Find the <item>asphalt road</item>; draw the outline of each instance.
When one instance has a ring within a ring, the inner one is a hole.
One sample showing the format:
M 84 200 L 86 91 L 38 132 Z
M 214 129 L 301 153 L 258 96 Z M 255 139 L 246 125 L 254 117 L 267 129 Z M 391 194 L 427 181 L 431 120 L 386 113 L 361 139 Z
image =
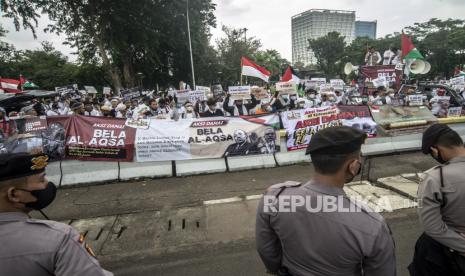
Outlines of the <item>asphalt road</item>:
M 115 272 L 115 275 L 122 276 L 162 275 L 169 276 L 190 275 L 194 276 L 213 275 L 231 276 L 244 275 L 267 275 L 264 271 L 264 267 L 260 260 L 258 255 L 255 250 L 255 244 L 253 240 L 242 240 L 244 241 L 227 244 L 220 244 L 214 247 L 204 247 L 195 249 L 189 252 L 185 252 L 173 255 L 168 258 L 152 258 L 124 261 L 117 264 L 107 263 L 107 267 Z M 397 273 L 398 276 L 408 275 L 407 267 L 412 259 L 414 245 L 421 232 L 414 210 L 410 209 L 397 212 L 396 214 L 390 214 L 387 219 L 393 233 L 396 243 Z
M 261 194 L 270 185 L 290 180 L 303 182 L 309 180 L 313 172 L 311 164 L 306 163 L 299 165 L 239 172 L 177 178 L 155 179 L 60 189 L 56 200 L 45 212 L 54 220 L 89 223 L 100 225 L 97 229 L 101 238 L 92 242 L 97 244 L 99 257 L 104 267 L 118 275 L 136 276 L 141 275 L 264 275 L 264 268 L 256 254 L 253 236 L 249 224 L 246 228 L 241 222 L 242 214 L 220 213 L 216 216 L 232 217 L 229 228 L 233 236 L 224 235 L 217 238 L 216 242 L 203 243 L 208 234 L 203 228 L 205 223 L 202 219 L 202 212 L 199 208 L 205 200 L 210 200 Z M 398 275 L 408 275 L 406 269 L 411 259 L 415 242 L 421 231 L 414 209 L 405 209 L 385 215 L 396 241 Z M 421 154 L 406 154 L 376 158 L 371 161 L 370 180 L 401 174 L 421 172 L 435 165 L 434 160 Z M 181 218 L 183 230 L 185 221 L 192 219 L 197 222 L 197 228 L 187 231 L 169 232 L 171 227 L 179 227 Z M 40 217 L 39 213 L 33 216 Z

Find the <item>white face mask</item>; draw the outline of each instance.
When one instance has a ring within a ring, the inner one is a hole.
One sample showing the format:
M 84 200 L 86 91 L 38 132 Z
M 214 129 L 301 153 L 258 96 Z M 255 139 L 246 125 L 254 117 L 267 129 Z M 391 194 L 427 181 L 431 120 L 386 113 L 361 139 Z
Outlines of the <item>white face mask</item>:
M 193 111 L 193 107 L 191 106 L 189 106 L 185 109 L 189 112 L 192 112 Z
M 314 94 L 310 94 L 309 97 L 310 99 L 314 99 L 316 96 Z

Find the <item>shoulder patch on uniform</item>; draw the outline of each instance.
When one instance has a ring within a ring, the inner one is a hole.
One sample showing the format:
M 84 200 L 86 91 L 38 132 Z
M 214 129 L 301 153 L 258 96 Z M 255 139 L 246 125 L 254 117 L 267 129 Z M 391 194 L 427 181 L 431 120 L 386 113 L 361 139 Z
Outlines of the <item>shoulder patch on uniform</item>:
M 96 255 L 92 249 L 88 244 L 85 244 L 85 248 L 86 250 L 89 254 L 90 255 L 95 258 L 96 258 Z
M 286 182 L 275 184 L 269 187 L 267 190 L 278 189 L 284 188 L 295 187 L 301 186 L 301 184 L 300 182 L 292 181 L 286 181 Z
M 79 244 L 81 244 L 85 249 L 87 251 L 89 255 L 95 258 L 96 258 L 96 255 L 92 248 L 85 242 L 85 236 L 83 234 L 79 234 L 78 240 L 77 240 Z

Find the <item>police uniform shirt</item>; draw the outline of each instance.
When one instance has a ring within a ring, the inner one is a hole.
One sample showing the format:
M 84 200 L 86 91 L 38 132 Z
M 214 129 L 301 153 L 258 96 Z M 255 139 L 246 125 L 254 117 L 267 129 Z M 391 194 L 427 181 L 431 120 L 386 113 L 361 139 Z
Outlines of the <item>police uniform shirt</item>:
M 102 269 L 96 259 L 89 253 L 91 249 L 86 249 L 86 246 L 79 234 L 71 227 L 65 224 L 52 221 L 47 221 L 32 219 L 23 213 L 15 212 L 17 213 L 0 213 L 0 275 L 11 276 L 49 276 L 53 275 L 62 276 L 111 276 L 113 274 Z
M 463 173 L 465 169 L 465 157 L 456 157 L 448 162 L 448 164 L 436 167 L 426 172 L 419 186 L 418 193 L 419 205 L 418 212 L 420 220 L 427 235 L 447 247 L 465 254 L 465 237 L 459 234 L 465 232 L 465 189 Z M 440 174 L 440 167 L 442 167 L 444 187 L 441 187 Z
M 264 213 L 264 198 L 259 203 L 257 212 L 256 231 L 257 250 L 268 271 L 274 273 L 282 266 L 286 267 L 291 275 L 342 275 L 346 276 L 357 275 L 367 275 L 383 276 L 396 274 L 395 250 L 394 242 L 389 229 L 381 215 L 373 212 L 364 206 L 361 212 L 308 212 L 306 207 L 297 207 L 294 213 L 290 212 Z M 313 182 L 309 182 L 302 186 L 286 188 L 278 197 L 293 195 L 311 196 L 314 201 L 316 196 L 325 196 L 336 197 L 338 203 L 341 195 L 345 207 L 350 206 L 354 207 L 355 203 L 347 197 L 342 189 Z M 273 191 L 269 189 L 266 195 Z

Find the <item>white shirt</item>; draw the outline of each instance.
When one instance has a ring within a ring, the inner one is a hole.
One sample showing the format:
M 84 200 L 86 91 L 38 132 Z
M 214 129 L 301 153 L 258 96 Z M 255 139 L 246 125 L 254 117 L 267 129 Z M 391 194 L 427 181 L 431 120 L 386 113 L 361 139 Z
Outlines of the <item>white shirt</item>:
M 59 116 L 60 114 L 56 111 L 52 110 L 48 110 L 46 114 L 46 116 L 50 116 L 48 117 L 53 116 Z

